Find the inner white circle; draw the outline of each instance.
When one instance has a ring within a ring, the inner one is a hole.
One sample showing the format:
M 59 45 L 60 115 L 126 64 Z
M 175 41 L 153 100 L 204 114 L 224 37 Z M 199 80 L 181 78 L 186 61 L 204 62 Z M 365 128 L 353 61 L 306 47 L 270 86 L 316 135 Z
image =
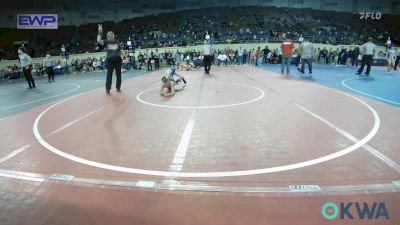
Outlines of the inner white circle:
M 145 90 L 139 93 L 136 97 L 139 102 L 152 106 L 159 107 L 167 108 L 184 109 L 206 109 L 219 108 L 232 107 L 247 104 L 258 101 L 258 100 L 262 99 L 265 95 L 264 91 L 259 88 L 253 86 L 241 84 L 225 83 L 213 83 L 216 84 L 229 85 L 246 87 L 251 88 L 256 90 L 261 93 L 260 94 L 257 98 L 251 99 L 252 100 L 237 103 L 220 105 L 208 106 L 171 106 L 152 103 L 144 100 L 141 97 L 143 94 L 148 92 L 160 88 L 154 88 Z
M 367 103 L 356 97 L 346 93 L 333 90 L 346 96 L 352 98 L 362 104 L 372 112 L 374 119 L 374 125 L 370 132 L 360 140 L 354 144 L 346 148 L 331 154 L 314 159 L 297 163 L 274 167 L 265 168 L 250 170 L 226 171 L 218 172 L 179 172 L 161 171 L 140 169 L 118 166 L 102 163 L 81 158 L 71 154 L 62 151 L 51 145 L 43 139 L 38 127 L 41 119 L 47 112 L 59 105 L 76 97 L 83 95 L 84 93 L 65 99 L 52 105 L 40 113 L 38 117 L 35 120 L 33 126 L 33 132 L 37 140 L 43 147 L 57 155 L 82 164 L 104 169 L 121 172 L 153 176 L 172 177 L 208 178 L 213 177 L 226 177 L 243 176 L 264 174 L 292 170 L 310 166 L 318 164 L 344 156 L 356 150 L 371 140 L 375 136 L 379 129 L 380 125 L 380 119 L 378 113 L 369 105 Z

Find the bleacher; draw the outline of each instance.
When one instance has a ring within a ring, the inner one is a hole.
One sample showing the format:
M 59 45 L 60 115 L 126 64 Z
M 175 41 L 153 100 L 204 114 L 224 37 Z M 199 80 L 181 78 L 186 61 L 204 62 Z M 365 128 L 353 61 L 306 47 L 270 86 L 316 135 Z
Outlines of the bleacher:
M 237 42 L 260 42 L 265 41 L 278 42 L 285 38 L 297 39 L 301 34 L 314 42 L 333 44 L 352 44 L 362 42 L 368 36 L 373 36 L 379 44 L 383 44 L 387 38 L 400 30 L 400 16 L 385 15 L 381 21 L 367 20 L 360 20 L 359 15 L 345 12 L 338 12 L 304 9 L 296 9 L 252 6 L 254 7 L 208 8 L 196 9 L 127 19 L 117 23 L 110 21 L 102 22 L 105 31 L 111 30 L 115 31 L 117 38 L 121 40 L 133 39 L 138 48 L 192 45 L 201 43 L 206 29 L 212 34 L 214 43 Z M 31 41 L 40 47 L 40 51 L 34 54 L 41 55 L 48 51 L 57 54 L 62 43 L 66 46 L 71 53 L 94 52 L 97 33 L 97 22 L 78 26 L 62 26 L 57 30 L 39 30 L 34 36 L 32 31 L 8 30 L 8 34 L 2 36 L 1 47 L 12 49 L 12 41 L 22 39 Z

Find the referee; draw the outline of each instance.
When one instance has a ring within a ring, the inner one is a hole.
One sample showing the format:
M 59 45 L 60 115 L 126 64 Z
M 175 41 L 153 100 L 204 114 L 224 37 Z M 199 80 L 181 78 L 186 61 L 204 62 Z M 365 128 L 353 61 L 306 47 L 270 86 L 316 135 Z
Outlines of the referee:
M 203 63 L 205 71 L 205 74 L 209 74 L 211 67 L 211 65 L 213 57 L 212 48 L 210 44 L 209 40 L 206 39 L 204 42 L 203 49 Z
M 373 61 L 373 57 L 375 53 L 376 49 L 376 45 L 373 43 L 372 42 L 372 37 L 370 37 L 367 39 L 367 43 L 363 44 L 360 49 L 361 51 L 362 57 L 361 66 L 358 70 L 356 74 L 360 76 L 364 69 L 365 64 L 366 66 L 367 64 L 367 69 L 365 73 L 365 76 L 369 76 L 370 74 L 371 66 Z
M 117 77 L 116 88 L 117 92 L 121 92 L 121 84 L 122 80 L 121 75 L 122 57 L 126 56 L 119 46 L 119 41 L 115 39 L 115 34 L 111 31 L 107 32 L 107 39 L 103 40 L 102 38 L 103 32 L 102 26 L 100 23 L 98 26 L 98 30 L 97 43 L 103 46 L 107 49 L 106 62 L 107 71 L 106 86 L 106 94 L 110 94 L 112 83 L 112 76 L 114 69 Z
M 53 68 L 55 64 L 54 59 L 50 58 L 50 53 L 47 53 L 45 58 L 43 60 L 43 67 L 46 68 L 46 72 L 48 76 L 48 82 L 54 82 L 54 72 Z

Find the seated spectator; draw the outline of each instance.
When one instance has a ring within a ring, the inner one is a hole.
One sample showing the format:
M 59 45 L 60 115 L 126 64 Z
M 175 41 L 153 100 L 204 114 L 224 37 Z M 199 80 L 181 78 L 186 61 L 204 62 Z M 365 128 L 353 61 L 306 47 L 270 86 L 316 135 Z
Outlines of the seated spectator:
M 222 63 L 226 64 L 224 65 L 227 66 L 228 62 L 228 58 L 226 54 L 224 53 L 220 53 L 217 57 L 218 62 L 218 66 Z

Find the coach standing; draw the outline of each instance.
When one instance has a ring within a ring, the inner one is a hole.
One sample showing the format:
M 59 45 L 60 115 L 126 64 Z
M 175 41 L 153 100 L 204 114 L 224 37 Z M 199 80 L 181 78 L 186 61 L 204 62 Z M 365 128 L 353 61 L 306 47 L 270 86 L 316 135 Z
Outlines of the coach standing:
M 300 45 L 299 50 L 299 54 L 301 58 L 301 67 L 300 72 L 301 70 L 302 75 L 304 75 L 305 63 L 309 64 L 308 65 L 309 74 L 311 75 L 312 73 L 312 59 L 314 48 L 313 49 L 313 44 L 307 40 L 304 41 L 304 38 L 303 41 Z
M 205 40 L 204 42 L 203 49 L 203 58 L 204 56 L 203 63 L 205 71 L 205 74 L 209 74 L 211 67 L 212 60 L 213 56 L 212 48 L 210 44 L 209 40 Z
M 106 94 L 110 94 L 111 87 L 112 83 L 112 76 L 114 69 L 116 72 L 117 79 L 116 86 L 117 92 L 121 92 L 121 81 L 122 83 L 121 72 L 122 58 L 124 54 L 120 47 L 119 42 L 119 41 L 115 39 L 115 34 L 111 31 L 107 32 L 107 39 L 105 40 L 102 39 L 103 31 L 102 26 L 100 23 L 98 26 L 98 31 L 97 42 L 101 45 L 102 45 L 107 49 L 106 64 L 107 69 L 106 88 Z
M 282 42 L 281 46 L 282 52 L 281 72 L 281 74 L 283 74 L 286 66 L 286 75 L 289 75 L 290 71 L 291 57 L 292 59 L 293 50 L 295 47 L 293 43 L 290 39 L 285 40 L 287 41 Z
M 34 78 L 33 80 L 32 73 L 32 60 L 30 56 L 26 53 L 27 51 L 25 47 L 23 46 L 21 47 L 19 47 L 18 51 L 20 63 L 20 66 L 22 70 L 24 76 L 28 83 L 29 87 L 29 89 L 34 88 L 36 88 Z
M 364 69 L 365 64 L 366 66 L 367 64 L 367 69 L 365 73 L 366 76 L 369 76 L 373 59 L 376 49 L 376 45 L 373 43 L 372 42 L 372 37 L 369 37 L 367 41 L 367 43 L 363 44 L 360 49 L 361 51 L 362 57 L 361 66 L 358 70 L 356 74 L 360 76 Z

